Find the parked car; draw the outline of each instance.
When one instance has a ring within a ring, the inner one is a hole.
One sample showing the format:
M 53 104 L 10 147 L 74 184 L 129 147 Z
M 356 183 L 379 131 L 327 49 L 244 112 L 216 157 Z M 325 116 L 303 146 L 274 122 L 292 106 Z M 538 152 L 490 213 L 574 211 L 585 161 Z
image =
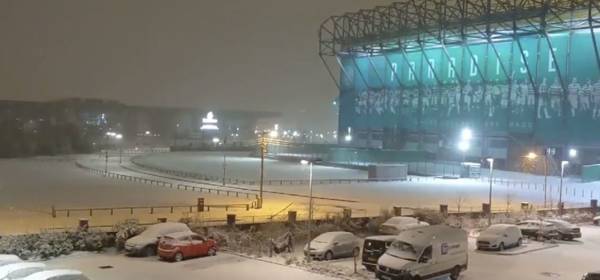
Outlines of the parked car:
M 325 260 L 329 260 L 341 257 L 351 257 L 360 253 L 360 239 L 350 232 L 338 231 L 334 232 L 329 232 L 319 235 L 310 242 L 310 249 L 307 243 L 304 249 L 304 253 L 314 259 Z
M 139 255 L 148 256 L 156 254 L 158 242 L 160 237 L 177 232 L 183 232 L 192 233 L 188 226 L 186 224 L 180 223 L 166 222 L 168 223 L 161 223 L 150 226 L 140 234 L 127 240 L 125 244 L 125 250 L 130 255 Z
M 597 216 L 593 218 L 593 221 L 594 225 L 600 225 L 600 216 Z
M 477 249 L 479 250 L 494 249 L 502 251 L 506 248 L 513 247 L 517 247 L 521 246 L 523 237 L 522 233 L 519 227 L 515 225 L 505 224 L 497 224 L 489 227 L 480 233 L 480 234 L 477 238 Z
M 8 264 L 0 267 L 0 280 L 5 280 L 20 279 L 37 272 L 45 270 L 46 265 L 42 263 L 30 262 L 18 262 L 16 263 Z
M 372 236 L 365 238 L 363 243 L 362 258 L 362 263 L 365 268 L 370 271 L 375 271 L 377 266 L 377 262 L 379 258 L 385 253 L 386 249 L 390 246 L 397 236 L 395 235 L 380 235 L 378 236 Z
M 425 222 L 420 221 L 416 218 L 410 217 L 396 216 L 398 217 L 393 217 L 389 219 L 380 226 L 379 231 L 380 233 L 388 235 L 396 235 L 406 230 L 416 228 L 425 227 L 430 225 Z
M 530 238 L 534 238 L 557 239 L 560 237 L 557 228 L 552 224 L 548 222 L 539 220 L 526 220 L 516 224 L 522 232 L 522 235 Z
M 18 262 L 22 262 L 22 261 L 18 256 L 9 254 L 0 254 L 0 266 Z
M 427 227 L 403 231 L 386 251 L 379 259 L 376 273 L 376 277 L 383 280 L 402 279 L 429 279 L 444 276 L 449 276 L 454 280 L 458 279 L 461 271 L 467 269 L 468 263 L 468 250 L 467 233 L 463 230 L 443 225 L 436 225 Z
M 553 219 L 544 220 L 554 225 L 556 228 L 559 234 L 559 239 L 564 240 L 572 240 L 576 238 L 581 238 L 581 231 L 579 227 L 575 225 L 563 220 Z
M 46 270 L 34 273 L 21 279 L 24 280 L 90 280 L 81 272 L 76 270 L 64 269 L 55 269 L 53 270 Z
M 596 271 L 598 272 L 593 272 L 587 273 L 583 276 L 582 280 L 600 280 L 600 271 Z
M 167 260 L 172 260 L 178 262 L 184 259 L 202 256 L 212 256 L 216 255 L 217 249 L 217 245 L 215 241 L 210 239 L 206 239 L 196 233 L 188 232 L 179 232 L 168 234 L 162 237 L 159 242 L 158 253 L 160 259 Z

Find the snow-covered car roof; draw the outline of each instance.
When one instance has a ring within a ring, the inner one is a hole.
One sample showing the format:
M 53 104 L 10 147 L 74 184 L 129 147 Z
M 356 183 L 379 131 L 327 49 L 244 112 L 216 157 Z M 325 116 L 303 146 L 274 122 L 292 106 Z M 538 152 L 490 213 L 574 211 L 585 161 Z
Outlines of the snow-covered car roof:
M 365 238 L 365 240 L 369 240 L 386 241 L 393 241 L 398 236 L 396 235 L 377 235 L 375 236 L 370 236 Z
M 600 216 L 597 216 L 593 218 L 594 221 L 599 220 L 600 220 Z
M 517 225 L 520 223 L 533 223 L 542 224 L 546 226 L 550 226 L 554 224 L 551 223 L 546 221 L 536 220 L 526 220 L 519 222 Z
M 514 227 L 516 227 L 516 225 L 512 224 L 494 224 L 487 228 L 488 229 L 499 229 L 497 230 L 504 229 Z
M 62 276 L 80 276 L 79 279 L 83 280 L 88 278 L 84 276 L 82 272 L 76 270 L 64 269 L 57 269 L 53 270 L 48 270 L 37 272 L 26 277 L 21 280 L 45 280 L 49 279 L 53 277 Z M 73 278 L 73 280 L 77 279 Z
M 199 236 L 199 235 L 193 232 L 189 231 L 183 231 L 181 232 L 177 232 L 171 233 L 164 235 L 164 237 L 173 238 L 173 239 L 177 239 L 188 236 Z
M 140 234 L 143 235 L 164 235 L 176 232 L 191 232 L 191 231 L 187 225 L 183 223 L 167 222 L 165 223 L 160 223 L 152 225 L 147 228 Z
M 354 236 L 352 233 L 343 231 L 335 231 L 331 232 L 327 232 L 320 235 L 315 238 L 316 239 L 323 241 L 330 241 L 334 239 L 335 237 L 345 235 L 350 235 Z
M 417 219 L 412 217 L 396 216 L 397 217 L 392 217 L 385 221 L 384 224 L 392 225 L 401 224 L 406 224 L 417 223 L 420 221 Z
M 40 268 L 42 269 L 46 267 L 46 265 L 42 263 L 28 262 L 17 262 L 19 263 L 14 263 L 5 265 L 0 267 L 0 279 L 2 279 L 6 277 L 10 274 L 16 271 L 23 269 L 36 268 Z

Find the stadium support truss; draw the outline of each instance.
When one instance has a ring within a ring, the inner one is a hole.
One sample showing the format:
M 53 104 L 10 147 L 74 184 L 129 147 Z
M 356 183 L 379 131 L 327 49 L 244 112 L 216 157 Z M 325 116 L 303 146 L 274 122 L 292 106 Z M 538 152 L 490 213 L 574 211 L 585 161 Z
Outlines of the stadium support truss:
M 381 6 L 352 13 L 330 17 L 321 24 L 319 32 L 319 54 L 326 68 L 337 87 L 341 89 L 340 78 L 344 73 L 343 65 L 340 61 L 341 57 L 359 57 L 384 55 L 388 52 L 407 52 L 413 50 L 432 48 L 441 48 L 445 51 L 447 46 L 458 45 L 464 46 L 470 53 L 469 44 L 488 43 L 492 49 L 492 55 L 499 56 L 493 42 L 511 39 L 517 43 L 521 56 L 525 56 L 519 38 L 525 36 L 537 35 L 544 39 L 551 51 L 553 49 L 549 34 L 568 30 L 591 29 L 596 64 L 600 69 L 600 52 L 594 30 L 600 28 L 600 0 L 403 0 L 387 6 Z M 562 75 L 565 71 L 555 62 L 562 89 L 567 92 L 567 83 Z M 529 79 L 534 89 L 538 86 L 534 78 L 530 75 Z M 502 70 L 507 77 L 509 76 L 506 66 L 502 65 Z M 476 65 L 477 71 L 481 73 L 483 66 Z

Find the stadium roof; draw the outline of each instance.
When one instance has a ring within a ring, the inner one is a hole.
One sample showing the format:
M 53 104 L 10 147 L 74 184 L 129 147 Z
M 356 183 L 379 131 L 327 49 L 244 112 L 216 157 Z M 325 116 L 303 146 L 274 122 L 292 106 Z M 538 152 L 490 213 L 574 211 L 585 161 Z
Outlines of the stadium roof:
M 327 18 L 322 24 L 319 31 L 319 54 L 322 58 L 328 56 L 374 54 L 397 49 L 423 48 L 423 47 L 503 40 L 512 39 L 518 36 L 538 34 L 545 35 L 555 32 L 578 29 L 593 29 L 600 27 L 600 0 L 403 0 L 387 6 L 378 6 L 374 8 Z

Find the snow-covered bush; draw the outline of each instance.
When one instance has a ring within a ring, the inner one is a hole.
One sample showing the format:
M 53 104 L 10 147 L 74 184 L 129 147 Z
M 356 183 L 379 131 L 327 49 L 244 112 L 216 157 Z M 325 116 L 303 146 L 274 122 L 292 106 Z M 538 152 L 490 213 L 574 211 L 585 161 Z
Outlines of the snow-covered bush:
M 75 250 L 84 251 L 99 251 L 103 249 L 108 241 L 108 237 L 105 233 L 100 231 L 95 231 L 88 230 L 84 231 L 77 231 L 69 233 L 69 237 L 72 244 Z
M 115 237 L 115 244 L 118 250 L 123 249 L 125 244 L 126 240 L 132 237 L 141 233 L 144 229 L 144 227 L 140 226 L 138 219 L 128 219 L 123 221 L 116 224 L 112 229 L 116 232 Z
M 37 234 L 6 236 L 0 238 L 0 254 L 13 254 L 18 256 L 23 259 L 46 259 L 69 254 L 74 250 L 88 250 L 99 251 L 105 246 L 106 234 L 102 232 L 88 231 L 77 231 L 75 232 L 48 232 Z

